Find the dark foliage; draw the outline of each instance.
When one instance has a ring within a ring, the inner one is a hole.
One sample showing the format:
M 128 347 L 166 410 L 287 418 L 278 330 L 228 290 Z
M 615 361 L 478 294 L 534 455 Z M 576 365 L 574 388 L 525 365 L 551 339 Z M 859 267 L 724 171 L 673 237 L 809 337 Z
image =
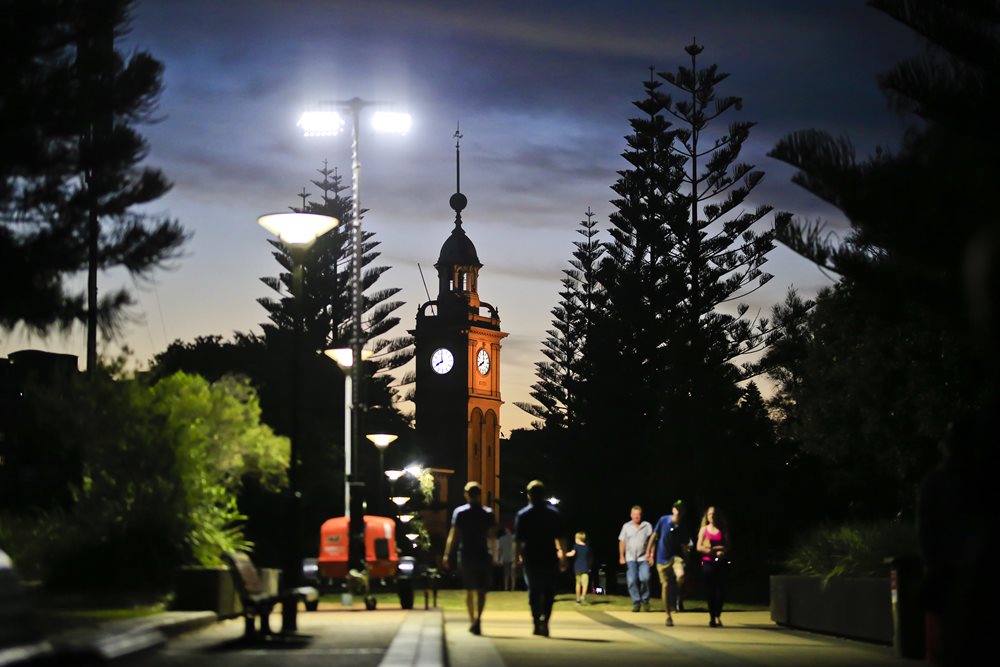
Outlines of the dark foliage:
M 1000 12 L 996 3 L 883 1 L 869 3 L 928 38 L 928 48 L 880 77 L 879 84 L 892 106 L 912 122 L 896 152 L 880 149 L 871 158 L 858 159 L 850 139 L 815 130 L 797 132 L 780 141 L 771 154 L 799 169 L 793 181 L 841 210 L 851 225 L 842 243 L 826 233 L 825 221 L 787 221 L 778 227 L 779 241 L 840 277 L 840 283 L 819 298 L 801 348 L 785 366 L 780 404 L 793 407 L 783 429 L 801 442 L 803 449 L 831 464 L 832 489 L 852 515 L 865 519 L 912 512 L 917 484 L 937 458 L 937 444 L 956 415 L 981 413 L 996 393 L 996 376 L 984 373 L 983 359 L 995 355 L 976 346 L 965 299 L 966 256 L 999 230 L 991 194 L 1000 172 L 996 158 L 1000 137 L 993 114 L 1000 92 L 997 28 Z
M 13 0 L 5 2 L 0 23 L 0 141 L 5 146 L 0 162 L 0 265 L 12 288 L 0 301 L 0 325 L 8 329 L 21 324 L 42 335 L 56 325 L 65 328 L 86 319 L 88 330 L 88 366 L 95 366 L 97 326 L 111 336 L 131 299 L 124 289 L 110 291 L 97 302 L 96 272 L 123 266 L 134 277 L 143 278 L 176 256 L 186 236 L 177 221 L 136 212 L 134 207 L 156 200 L 171 186 L 160 170 L 140 166 L 148 147 L 134 125 L 151 121 L 161 86 L 162 65 L 147 52 L 137 51 L 126 57 L 115 48 L 115 41 L 127 31 L 130 0 L 87 2 L 80 0 Z M 88 269 L 90 284 L 86 295 L 68 293 L 64 280 Z

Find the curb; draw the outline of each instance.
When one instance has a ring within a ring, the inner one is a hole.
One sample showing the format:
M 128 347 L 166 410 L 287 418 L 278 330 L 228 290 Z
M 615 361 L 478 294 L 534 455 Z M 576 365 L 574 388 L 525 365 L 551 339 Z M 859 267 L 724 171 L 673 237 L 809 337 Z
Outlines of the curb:
M 53 664 L 61 658 L 85 658 L 110 661 L 158 647 L 166 643 L 169 638 L 216 623 L 219 615 L 209 611 L 194 612 L 166 612 L 139 619 L 132 619 L 106 622 L 94 628 L 71 630 L 35 644 L 0 649 L 0 667 L 22 667 L 36 663 Z

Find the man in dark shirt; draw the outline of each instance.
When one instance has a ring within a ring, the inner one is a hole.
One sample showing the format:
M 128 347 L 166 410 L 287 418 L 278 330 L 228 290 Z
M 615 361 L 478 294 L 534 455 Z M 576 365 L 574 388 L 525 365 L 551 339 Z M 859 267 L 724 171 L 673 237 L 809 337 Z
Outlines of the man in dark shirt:
M 547 501 L 545 486 L 540 480 L 533 480 L 527 487 L 530 504 L 518 512 L 515 522 L 515 538 L 518 562 L 523 561 L 525 579 L 529 594 L 529 602 L 534 623 L 534 635 L 549 636 L 549 624 L 559 570 L 565 570 L 566 562 L 560 539 L 562 528 L 559 512 Z
M 491 509 L 482 507 L 482 488 L 478 482 L 470 481 L 464 487 L 467 503 L 455 509 L 446 543 L 443 564 L 446 569 L 450 566 L 450 556 L 456 543 L 459 551 L 459 569 L 466 596 L 467 605 L 470 621 L 470 633 L 481 634 L 481 619 L 492 575 L 492 561 L 491 550 L 495 552 L 495 520 Z

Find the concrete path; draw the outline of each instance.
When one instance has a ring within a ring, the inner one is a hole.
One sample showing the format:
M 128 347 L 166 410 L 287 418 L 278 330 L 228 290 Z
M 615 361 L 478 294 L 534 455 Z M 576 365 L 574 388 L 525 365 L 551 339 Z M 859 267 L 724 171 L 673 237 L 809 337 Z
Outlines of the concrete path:
M 724 629 L 708 628 L 706 613 L 676 613 L 674 628 L 664 627 L 663 613 L 645 613 L 556 610 L 548 638 L 532 636 L 529 612 L 485 611 L 482 636 L 470 635 L 464 611 L 380 609 L 376 611 L 344 610 L 332 604 L 313 613 L 299 613 L 299 631 L 312 637 L 307 641 L 287 646 L 242 643 L 242 620 L 225 621 L 175 638 L 165 646 L 121 659 L 115 664 L 160 667 L 297 666 L 422 667 L 508 667 L 609 665 L 615 667 L 656 665 L 714 667 L 800 666 L 904 665 L 888 647 L 779 628 L 770 621 L 767 612 L 726 612 Z M 276 614 L 272 621 L 276 628 L 280 621 Z
M 550 627 L 551 637 L 534 637 L 528 612 L 491 612 L 487 610 L 483 619 L 483 637 L 469 634 L 467 617 L 462 612 L 447 612 L 445 630 L 450 664 L 456 667 L 476 665 L 492 667 L 608 665 L 615 666 L 669 665 L 673 667 L 706 666 L 815 665 L 819 666 L 852 665 L 900 665 L 903 661 L 894 658 L 892 648 L 779 628 L 771 622 L 767 612 L 733 612 L 724 615 L 725 628 L 710 628 L 704 613 L 675 613 L 675 627 L 666 628 L 663 613 L 555 611 Z

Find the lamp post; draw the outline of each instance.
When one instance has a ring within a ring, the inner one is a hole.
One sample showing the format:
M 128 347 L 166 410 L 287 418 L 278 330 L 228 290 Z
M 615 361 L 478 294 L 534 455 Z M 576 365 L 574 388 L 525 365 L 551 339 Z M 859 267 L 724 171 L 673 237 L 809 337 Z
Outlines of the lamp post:
M 370 441 L 377 447 L 379 454 L 379 467 L 380 473 L 378 487 L 378 501 L 376 507 L 381 516 L 384 505 L 384 490 L 383 486 L 384 462 L 384 451 L 392 442 L 398 439 L 398 435 L 382 433 L 376 434 L 367 434 L 366 438 Z
M 292 262 L 292 290 L 295 326 L 292 349 L 291 416 L 290 451 L 288 471 L 289 495 L 287 526 L 288 534 L 286 560 L 282 582 L 286 595 L 282 600 L 282 634 L 291 634 L 297 630 L 297 601 L 289 592 L 294 588 L 299 568 L 298 538 L 298 523 L 300 512 L 300 494 L 298 486 L 298 452 L 300 436 L 300 407 L 299 392 L 303 317 L 301 301 L 302 283 L 302 255 L 317 238 L 339 224 L 339 220 L 330 216 L 301 213 L 279 213 L 260 216 L 257 223 L 277 236 L 288 249 Z
M 361 358 L 363 345 L 362 319 L 363 311 L 363 289 L 361 277 L 361 267 L 363 259 L 363 240 L 361 221 L 360 172 L 361 168 L 359 143 L 360 113 L 364 108 L 384 106 L 384 102 L 376 102 L 355 97 L 348 100 L 320 103 L 324 110 L 305 112 L 297 123 L 306 137 L 336 135 L 343 129 L 344 121 L 339 112 L 344 111 L 350 114 L 352 122 L 352 232 L 353 254 L 351 279 L 353 295 L 351 347 L 354 359 Z M 361 364 L 352 365 L 351 407 L 353 426 L 350 439 L 352 453 L 357 454 L 359 441 L 358 430 L 362 381 Z M 409 130 L 411 122 L 409 114 L 378 111 L 373 116 L 373 128 L 379 132 L 404 134 Z M 350 520 L 349 535 L 350 562 L 352 566 L 359 565 L 362 559 L 363 531 L 363 517 L 356 517 L 359 521 Z M 351 456 L 350 481 L 360 484 L 357 475 L 357 456 Z
M 325 355 L 336 362 L 344 374 L 344 516 L 350 520 L 351 516 L 350 502 L 351 498 L 350 489 L 352 465 L 352 415 L 353 401 L 352 394 L 353 376 L 352 369 L 354 356 L 352 348 L 334 348 L 323 351 Z M 361 355 L 362 361 L 367 360 L 372 354 L 370 350 L 363 350 Z

